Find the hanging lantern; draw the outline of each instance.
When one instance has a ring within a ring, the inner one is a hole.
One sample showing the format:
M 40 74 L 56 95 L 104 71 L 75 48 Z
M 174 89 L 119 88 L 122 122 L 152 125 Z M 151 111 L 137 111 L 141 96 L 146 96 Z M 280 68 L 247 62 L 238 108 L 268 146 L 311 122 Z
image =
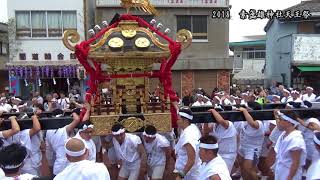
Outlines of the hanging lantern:
M 56 85 L 56 81 L 54 77 L 53 80 L 53 84 Z
M 62 67 L 59 67 L 58 73 L 59 77 L 62 77 Z
M 40 68 L 38 67 L 36 67 L 36 77 L 39 78 L 40 76 Z
M 49 77 L 50 75 L 50 71 L 49 66 L 45 66 L 45 71 L 46 77 Z
M 43 78 L 45 75 L 45 67 L 43 65 L 41 68 L 41 77 Z
M 22 79 L 23 75 L 23 68 L 21 67 L 19 67 L 19 75 Z
M 55 68 L 51 67 L 51 78 L 55 77 L 54 76 L 54 69 Z

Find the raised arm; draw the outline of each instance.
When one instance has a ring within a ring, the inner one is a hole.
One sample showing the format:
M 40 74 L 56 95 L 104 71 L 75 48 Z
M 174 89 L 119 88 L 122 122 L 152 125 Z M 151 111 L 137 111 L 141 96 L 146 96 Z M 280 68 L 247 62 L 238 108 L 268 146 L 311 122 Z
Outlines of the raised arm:
M 39 131 L 40 133 L 41 128 L 40 121 L 39 123 L 38 115 L 36 114 L 31 117 L 33 123 L 33 127 L 30 129 L 29 133 L 30 137 L 31 137 L 38 133 Z
M 9 118 L 10 122 L 11 120 L 11 129 L 2 131 L 2 134 L 5 139 L 6 139 L 14 135 L 20 131 L 20 128 L 16 120 L 16 116 L 12 116 L 10 117 Z M 4 119 L 0 119 L 0 126 L 1 124 L 3 120 Z
M 239 111 L 243 112 L 244 115 L 246 120 L 249 124 L 250 126 L 256 129 L 260 128 L 259 127 L 259 123 L 252 118 L 252 117 L 247 110 L 248 109 L 246 109 L 242 107 L 241 108 L 240 106 Z
M 72 112 L 72 116 L 73 120 L 70 124 L 66 126 L 66 130 L 68 134 L 79 124 L 80 120 L 80 118 L 78 114 L 74 112 L 73 114 Z
M 209 112 L 211 112 L 215 119 L 216 119 L 217 123 L 221 125 L 226 129 L 228 129 L 229 125 L 229 121 L 225 120 L 215 109 L 210 109 Z

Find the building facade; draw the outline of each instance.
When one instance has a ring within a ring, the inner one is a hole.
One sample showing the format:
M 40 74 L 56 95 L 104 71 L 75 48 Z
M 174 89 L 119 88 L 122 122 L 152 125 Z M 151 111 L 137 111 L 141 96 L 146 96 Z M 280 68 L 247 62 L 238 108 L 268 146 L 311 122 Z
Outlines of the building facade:
M 246 88 L 248 85 L 252 87 L 260 86 L 264 86 L 265 74 L 264 76 L 265 60 L 265 49 L 266 43 L 265 36 L 252 36 L 245 41 L 237 42 L 233 42 L 229 43 L 230 50 L 234 53 L 233 58 L 234 58 L 233 65 L 232 84 L 235 84 L 242 89 Z
M 8 61 L 9 57 L 9 47 L 8 32 L 8 28 L 7 24 L 3 23 L 0 23 L 0 82 L 4 82 L 1 84 L 0 85 L 0 92 L 2 92 L 6 89 L 4 88 L 9 86 L 8 77 L 8 72 L 5 66 Z
M 268 86 L 273 79 L 289 87 L 298 88 L 302 88 L 305 86 L 313 86 L 318 92 L 320 88 L 320 84 L 318 80 L 320 77 L 320 53 L 319 49 L 320 35 L 320 2 L 316 0 L 310 1 L 302 1 L 301 3 L 286 9 L 292 12 L 297 11 L 310 10 L 311 16 L 306 19 L 304 18 L 282 19 L 274 19 L 269 21 L 264 29 L 266 32 L 266 75 L 268 79 Z
M 134 15 L 138 15 L 143 18 L 148 22 L 153 19 L 157 21 L 156 26 L 159 22 L 163 24 L 163 31 L 168 27 L 171 31 L 169 36 L 175 39 L 176 32 L 181 29 L 187 29 L 191 31 L 193 35 L 193 41 L 191 46 L 182 52 L 174 66 L 172 74 L 173 80 L 173 87 L 181 97 L 186 94 L 186 90 L 190 91 L 196 88 L 203 88 L 207 93 L 211 93 L 212 90 L 217 87 L 229 91 L 230 83 L 230 76 L 232 69 L 232 59 L 229 58 L 228 51 L 229 27 L 229 22 L 228 18 L 222 18 L 212 19 L 213 11 L 227 12 L 229 9 L 229 0 L 204 0 L 194 1 L 172 0 L 162 0 L 158 1 L 152 0 L 151 1 L 161 15 L 156 17 L 144 14 L 138 11 L 129 12 Z M 102 21 L 110 21 L 116 13 L 125 13 L 125 9 L 120 7 L 120 1 L 116 0 L 96 0 L 96 5 L 95 20 L 96 24 L 101 24 Z M 150 82 L 150 90 L 152 91 L 157 86 L 158 82 L 156 79 Z M 155 70 L 160 66 L 154 66 Z
M 65 48 L 62 41 L 63 32 L 66 30 L 75 30 L 79 32 L 81 41 L 85 39 L 85 23 L 90 12 L 86 10 L 85 1 L 81 0 L 70 0 L 66 1 L 60 0 L 53 1 L 31 0 L 26 1 L 10 0 L 8 3 L 8 23 L 11 33 L 9 33 L 10 45 L 10 58 L 7 67 L 9 71 L 10 91 L 25 98 L 29 96 L 30 92 L 39 91 L 44 95 L 53 91 L 61 91 L 68 92 L 74 86 L 85 88 L 84 77 L 79 63 L 74 53 Z

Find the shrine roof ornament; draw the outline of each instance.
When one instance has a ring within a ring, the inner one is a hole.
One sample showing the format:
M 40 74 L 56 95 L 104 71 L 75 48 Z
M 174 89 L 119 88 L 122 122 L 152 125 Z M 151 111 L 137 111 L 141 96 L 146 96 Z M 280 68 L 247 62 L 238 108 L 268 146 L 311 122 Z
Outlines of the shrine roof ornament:
M 120 16 L 116 14 L 109 25 L 106 20 L 102 22 L 102 28 L 98 25 L 88 31 L 91 38 L 85 41 L 79 42 L 80 38 L 79 34 L 73 30 L 68 30 L 64 32 L 63 41 L 64 45 L 76 54 L 78 60 L 84 67 L 90 78 L 89 83 L 90 90 L 88 90 L 85 98 L 87 102 L 91 102 L 92 97 L 99 95 L 99 87 L 105 82 L 115 78 L 122 79 L 113 82 L 117 83 L 114 87 L 126 86 L 124 90 L 114 89 L 117 91 L 136 92 L 141 91 L 139 96 L 144 107 L 141 107 L 143 112 L 148 109 L 146 104 L 148 103 L 147 94 L 149 83 L 142 78 L 158 78 L 163 87 L 164 95 L 162 99 L 163 108 L 168 101 L 171 114 L 172 124 L 175 128 L 177 116 L 175 106 L 169 102 L 174 102 L 179 100 L 175 92 L 172 88 L 172 82 L 171 69 L 182 50 L 190 46 L 192 41 L 192 36 L 191 32 L 185 29 L 179 30 L 176 34 L 176 41 L 167 35 L 172 31 L 168 28 L 164 28 L 162 23 L 157 23 L 155 19 L 148 23 L 139 17 L 128 14 L 124 14 Z M 122 0 L 121 5 L 126 8 L 128 12 L 131 7 L 139 8 L 145 12 L 153 14 L 158 14 L 149 1 L 143 0 Z M 129 92 L 130 101 L 121 100 L 126 97 L 120 95 L 116 95 L 117 104 L 126 105 L 123 102 L 132 103 L 136 98 L 131 97 Z M 161 63 L 160 70 L 153 70 L 152 65 L 156 63 Z M 127 105 L 128 109 L 130 106 L 130 113 L 134 108 L 135 104 Z M 116 108 L 116 114 L 121 112 L 118 105 Z M 102 65 L 106 65 L 107 69 L 102 69 Z M 143 91 L 139 90 L 139 87 L 143 87 Z M 129 87 L 127 82 L 132 81 Z M 81 112 L 85 114 L 85 110 Z

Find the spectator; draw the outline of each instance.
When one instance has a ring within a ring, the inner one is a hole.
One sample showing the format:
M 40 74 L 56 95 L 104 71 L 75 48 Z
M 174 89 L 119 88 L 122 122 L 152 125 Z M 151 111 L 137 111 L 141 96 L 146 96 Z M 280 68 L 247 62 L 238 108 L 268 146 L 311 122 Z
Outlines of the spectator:
M 44 102 L 43 98 L 41 97 L 39 92 L 37 90 L 34 95 L 34 97 L 37 101 L 38 104 L 43 104 Z

